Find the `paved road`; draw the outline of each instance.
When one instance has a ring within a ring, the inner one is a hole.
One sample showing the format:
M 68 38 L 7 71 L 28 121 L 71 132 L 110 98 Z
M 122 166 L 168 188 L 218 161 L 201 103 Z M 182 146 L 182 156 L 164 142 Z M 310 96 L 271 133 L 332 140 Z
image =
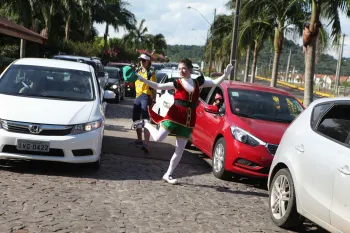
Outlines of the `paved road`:
M 14 232 L 18 233 L 41 232 L 177 232 L 289 232 L 273 226 L 268 213 L 268 195 L 265 182 L 251 180 L 242 180 L 238 182 L 222 181 L 214 178 L 205 157 L 197 150 L 187 150 L 174 175 L 180 179 L 180 184 L 175 186 L 167 184 L 160 179 L 166 170 L 174 148 L 174 137 L 169 137 L 165 142 L 151 145 L 151 151 L 147 156 L 138 148 L 128 145 L 133 140 L 135 133 L 129 129 L 132 104 L 133 99 L 127 99 L 120 104 L 107 105 L 107 122 L 104 143 L 103 165 L 99 171 L 93 171 L 82 166 L 40 162 L 18 161 L 1 161 L 0 174 L 0 232 Z M 314 225 L 306 223 L 298 232 L 320 232 Z

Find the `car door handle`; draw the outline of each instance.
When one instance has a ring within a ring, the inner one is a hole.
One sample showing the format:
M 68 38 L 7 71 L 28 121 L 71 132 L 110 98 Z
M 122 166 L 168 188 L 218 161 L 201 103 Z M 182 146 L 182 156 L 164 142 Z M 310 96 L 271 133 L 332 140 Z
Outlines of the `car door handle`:
M 302 153 L 304 152 L 304 148 L 303 145 L 298 145 L 294 148 L 296 148 L 296 150 Z
M 350 175 L 350 170 L 348 166 L 345 166 L 338 169 L 341 173 L 342 173 L 346 175 Z

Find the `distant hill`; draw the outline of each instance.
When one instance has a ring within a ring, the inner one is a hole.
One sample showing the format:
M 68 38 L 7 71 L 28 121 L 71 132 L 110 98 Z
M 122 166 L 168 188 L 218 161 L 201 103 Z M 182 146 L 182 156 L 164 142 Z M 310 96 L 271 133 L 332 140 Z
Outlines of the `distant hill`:
M 287 39 L 284 44 L 284 49 L 281 56 L 280 61 L 280 72 L 286 72 L 287 61 L 290 48 L 292 51 L 290 66 L 290 71 L 292 71 L 295 65 L 295 71 L 299 73 L 304 73 L 305 65 L 305 59 L 302 47 Z M 178 61 L 184 58 L 190 58 L 193 62 L 200 63 L 204 58 L 204 47 L 192 45 L 193 46 L 183 45 L 168 45 L 167 49 L 166 54 L 170 59 L 172 61 Z M 327 54 L 322 54 L 318 59 L 316 66 L 316 74 L 326 74 L 335 75 L 336 71 L 337 60 L 333 57 Z M 272 64 L 274 55 L 271 42 L 267 42 L 264 47 L 260 52 L 258 60 L 258 67 L 268 67 L 270 63 L 272 67 Z M 346 59 L 344 58 L 341 69 L 341 76 L 350 76 L 350 58 Z M 245 57 L 240 59 L 240 68 L 242 69 L 245 64 Z

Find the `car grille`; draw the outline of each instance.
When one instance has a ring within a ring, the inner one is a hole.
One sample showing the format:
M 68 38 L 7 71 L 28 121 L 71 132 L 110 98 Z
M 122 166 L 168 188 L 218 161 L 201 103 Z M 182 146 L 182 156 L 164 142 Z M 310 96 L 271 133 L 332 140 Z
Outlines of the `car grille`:
M 68 135 L 71 133 L 73 126 L 50 125 L 32 124 L 30 123 L 18 122 L 3 120 L 0 121 L 0 122 L 3 129 L 7 131 L 15 133 L 30 134 L 40 135 L 51 136 L 63 136 Z M 37 127 L 39 128 L 34 128 L 37 130 L 33 130 L 33 126 Z
M 271 144 L 267 144 L 267 146 L 266 147 L 270 154 L 275 155 L 276 151 L 277 151 L 278 145 Z
M 49 152 L 43 152 L 27 151 L 17 150 L 16 146 L 10 145 L 5 145 L 3 148 L 2 152 L 4 153 L 15 154 L 19 154 L 34 155 L 51 156 L 60 157 L 64 157 L 64 153 L 62 149 L 55 149 L 51 148 Z

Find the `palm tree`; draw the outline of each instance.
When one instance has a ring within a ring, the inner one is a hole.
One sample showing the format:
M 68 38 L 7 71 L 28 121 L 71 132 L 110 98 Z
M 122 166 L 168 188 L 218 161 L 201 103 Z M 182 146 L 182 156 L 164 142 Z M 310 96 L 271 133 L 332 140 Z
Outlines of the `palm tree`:
M 274 27 L 274 50 L 275 50 L 271 82 L 271 86 L 275 87 L 277 82 L 279 63 L 281 53 L 283 48 L 284 36 L 285 31 L 287 27 L 291 26 L 295 26 L 296 28 L 300 28 L 303 22 L 305 17 L 303 9 L 304 9 L 304 2 L 301 0 L 292 0 L 294 1 L 286 0 L 249 0 L 244 6 L 242 10 L 250 13 L 251 20 L 258 18 L 261 14 L 269 16 L 269 20 L 267 21 L 263 20 L 262 23 L 267 24 Z M 302 32 L 298 31 L 300 34 Z
M 305 60 L 305 83 L 304 100 L 303 105 L 308 106 L 313 100 L 313 79 L 315 71 L 315 67 L 317 46 L 317 42 L 319 33 L 322 26 L 321 19 L 324 19 L 330 22 L 331 28 L 331 36 L 333 39 L 333 45 L 338 45 L 341 32 L 340 20 L 339 16 L 341 12 L 349 14 L 350 6 L 350 2 L 346 0 L 325 0 L 321 1 L 313 0 L 304 0 L 308 4 L 306 9 L 311 10 L 310 24 L 304 27 L 303 43 L 306 49 Z
M 0 3 L 4 16 L 6 16 L 10 18 L 16 17 L 17 19 L 17 23 L 21 24 L 25 27 L 30 29 L 36 31 L 36 21 L 35 16 L 37 8 L 35 6 L 37 0 L 2 0 Z
M 119 31 L 119 26 L 129 30 L 133 29 L 136 22 L 135 15 L 127 9 L 128 3 L 120 0 L 104 0 L 103 4 L 98 6 L 95 11 L 95 13 L 93 17 L 95 22 L 100 23 L 106 23 L 105 31 L 104 36 L 104 48 L 106 48 L 108 43 L 107 44 L 107 39 L 109 31 L 109 26 L 112 25 L 115 31 Z
M 75 17 L 77 12 L 83 10 L 81 9 L 83 6 L 83 0 L 62 0 L 61 3 L 63 7 L 63 14 L 66 25 L 65 26 L 65 40 L 68 41 L 69 39 L 70 24 L 71 22 L 72 17 Z
M 231 16 L 225 15 L 217 15 L 215 20 L 212 25 L 210 31 L 211 38 L 208 40 L 213 42 L 207 44 L 206 49 L 205 57 L 209 59 L 210 46 L 214 46 L 212 50 L 216 51 L 214 55 L 215 59 L 215 62 L 219 72 L 222 70 L 225 65 L 229 62 L 230 58 L 230 42 L 232 39 L 232 31 L 233 21 Z
M 123 39 L 127 45 L 131 45 L 132 47 L 136 49 L 140 49 L 140 46 L 146 46 L 147 40 L 147 34 L 146 34 L 148 31 L 147 27 L 144 26 L 145 20 L 146 19 L 142 19 L 138 26 L 134 26 L 134 28 L 130 30 L 128 34 L 123 37 Z
M 155 34 L 157 35 L 152 35 L 150 38 L 151 46 L 150 50 L 156 50 L 158 54 L 159 53 L 164 53 L 167 48 L 167 44 L 163 34 Z

